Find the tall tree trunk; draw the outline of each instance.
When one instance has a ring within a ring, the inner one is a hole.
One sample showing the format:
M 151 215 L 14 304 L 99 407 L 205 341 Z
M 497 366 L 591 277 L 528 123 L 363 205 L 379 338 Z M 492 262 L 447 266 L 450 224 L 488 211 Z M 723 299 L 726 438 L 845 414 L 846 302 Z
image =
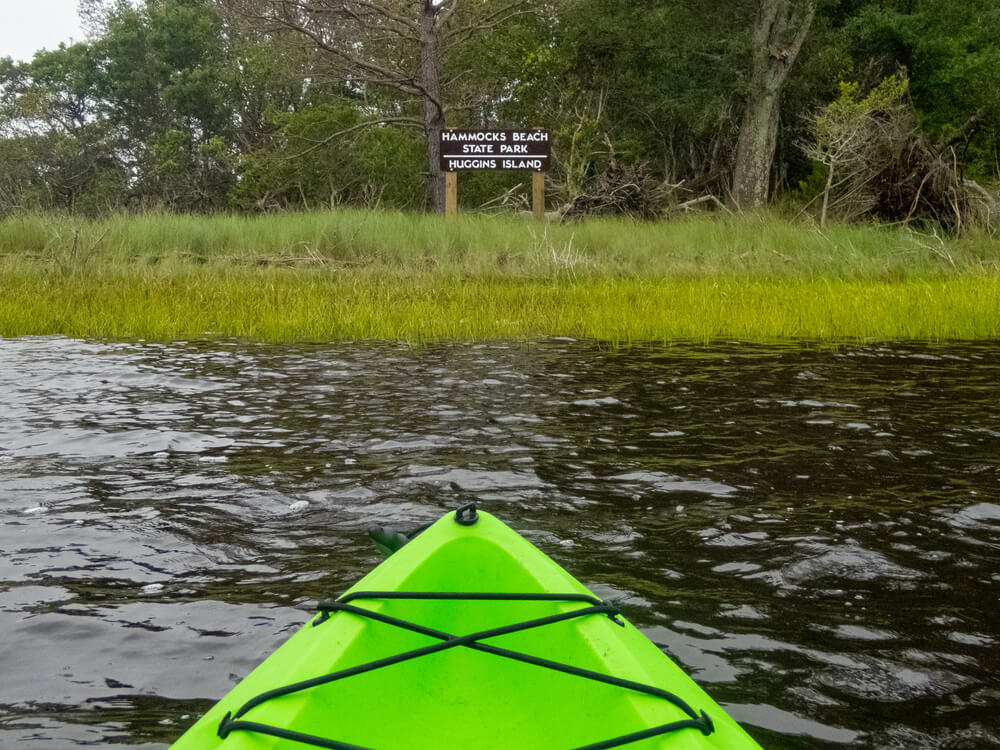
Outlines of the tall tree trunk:
M 808 34 L 816 10 L 816 0 L 761 0 L 753 35 L 753 58 L 748 98 L 738 140 L 733 179 L 733 199 L 738 208 L 754 208 L 766 204 L 769 195 L 770 177 L 777 139 L 782 88 Z
M 437 7 L 433 0 L 424 0 L 420 22 L 420 83 L 424 104 L 424 120 L 429 168 L 429 185 L 432 211 L 443 214 L 445 210 L 445 177 L 440 165 L 441 145 L 441 137 L 445 124 L 444 110 L 442 102 L 439 67 L 440 61 L 440 43 Z
M 753 208 L 766 204 L 769 194 L 770 176 L 776 145 L 778 129 L 780 98 L 777 91 L 765 90 L 748 100 L 739 135 L 733 183 L 733 200 L 738 208 Z

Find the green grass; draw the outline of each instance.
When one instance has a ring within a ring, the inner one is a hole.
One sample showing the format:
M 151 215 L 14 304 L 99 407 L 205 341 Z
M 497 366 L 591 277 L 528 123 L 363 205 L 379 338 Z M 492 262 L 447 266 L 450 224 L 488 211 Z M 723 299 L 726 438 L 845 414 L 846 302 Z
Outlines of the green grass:
M 83 337 L 169 339 L 213 335 L 271 340 L 396 339 L 418 342 L 440 339 L 527 339 L 559 335 L 616 341 L 718 340 L 1000 339 L 1000 243 L 984 236 L 947 240 L 898 229 L 835 226 L 824 232 L 771 217 L 706 218 L 651 224 L 612 220 L 540 225 L 512 218 L 466 217 L 451 225 L 436 217 L 354 211 L 249 218 L 146 215 L 85 222 L 64 217 L 20 216 L 0 221 L 0 335 L 60 334 Z

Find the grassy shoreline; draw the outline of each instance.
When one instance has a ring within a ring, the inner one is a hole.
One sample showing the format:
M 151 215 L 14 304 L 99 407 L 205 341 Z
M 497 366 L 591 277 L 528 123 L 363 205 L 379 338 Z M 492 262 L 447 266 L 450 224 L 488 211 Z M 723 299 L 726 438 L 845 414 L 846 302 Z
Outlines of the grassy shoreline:
M 354 211 L 249 218 L 150 215 L 85 222 L 53 216 L 21 216 L 0 221 L 0 336 L 59 334 L 77 337 L 168 339 L 227 335 L 272 341 L 380 338 L 411 341 L 525 339 L 565 336 L 617 342 L 738 339 L 743 341 L 898 339 L 1000 339 L 1000 242 L 983 236 L 946 240 L 907 231 L 874 227 L 834 227 L 824 233 L 772 217 L 703 218 L 656 224 L 609 220 L 567 225 L 538 225 L 512 218 L 468 217 L 450 226 L 436 217 Z

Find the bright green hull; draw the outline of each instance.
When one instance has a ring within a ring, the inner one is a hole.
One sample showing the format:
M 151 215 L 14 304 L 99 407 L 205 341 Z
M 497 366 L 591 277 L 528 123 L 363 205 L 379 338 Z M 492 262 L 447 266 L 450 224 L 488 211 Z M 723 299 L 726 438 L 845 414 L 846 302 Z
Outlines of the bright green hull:
M 437 750 L 465 748 L 480 750 L 571 750 L 653 727 L 692 718 L 663 698 L 459 646 L 268 700 L 247 711 L 240 719 L 376 750 Z M 451 512 L 366 575 L 351 591 L 476 592 L 590 594 L 584 587 L 557 564 L 495 518 L 481 511 L 474 526 L 459 525 Z M 706 712 L 714 728 L 707 736 L 696 728 L 685 728 L 622 746 L 639 750 L 690 748 L 758 748 L 757 744 L 702 690 L 631 624 L 617 625 L 607 614 L 593 614 L 486 639 L 482 643 L 661 688 L 678 696 L 698 714 Z M 222 740 L 217 733 L 221 719 L 265 691 L 444 641 L 343 611 L 324 621 L 317 615 L 260 665 L 175 743 L 172 750 L 300 750 L 308 745 L 238 728 Z M 358 599 L 353 605 L 458 636 L 587 607 L 579 602 L 525 601 L 450 601 Z

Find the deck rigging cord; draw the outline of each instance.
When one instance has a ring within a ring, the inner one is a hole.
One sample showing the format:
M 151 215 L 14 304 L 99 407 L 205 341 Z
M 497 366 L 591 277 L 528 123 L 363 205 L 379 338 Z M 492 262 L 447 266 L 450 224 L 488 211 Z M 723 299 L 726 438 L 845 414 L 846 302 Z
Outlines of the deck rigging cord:
M 251 710 L 269 700 L 450 649 L 463 647 L 664 699 L 682 711 L 688 718 L 675 721 L 579 747 L 572 750 L 605 750 L 676 731 L 696 728 L 706 737 L 714 731 L 713 720 L 703 711 L 697 712 L 684 700 L 671 692 L 649 685 L 483 643 L 483 640 L 591 615 L 604 615 L 621 627 L 625 624 L 617 618 L 620 613 L 616 605 L 587 594 L 507 593 L 479 592 L 349 592 L 337 599 L 318 603 L 319 615 L 312 623 L 314 627 L 322 625 L 336 613 L 352 614 L 437 639 L 438 643 L 266 691 L 244 703 L 235 713 L 227 712 L 218 726 L 218 736 L 224 739 L 233 731 L 253 732 L 317 747 L 338 750 L 373 750 L 368 748 L 270 725 L 241 719 Z M 577 602 L 589 604 L 582 608 L 459 636 L 355 606 L 351 601 L 365 600 L 504 601 Z M 478 519 L 474 503 L 457 510 L 455 519 L 460 525 L 472 526 Z

